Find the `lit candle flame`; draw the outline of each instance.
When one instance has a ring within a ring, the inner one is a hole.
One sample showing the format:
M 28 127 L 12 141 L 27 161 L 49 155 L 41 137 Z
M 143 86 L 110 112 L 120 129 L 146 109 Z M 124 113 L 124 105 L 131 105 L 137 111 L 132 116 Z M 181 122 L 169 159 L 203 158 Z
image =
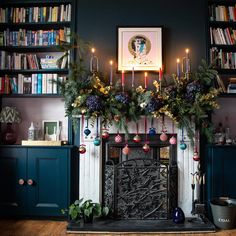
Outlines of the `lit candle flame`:
M 109 65 L 113 65 L 113 61 L 111 59 L 109 63 L 111 64 Z
M 189 49 L 188 48 L 185 50 L 186 54 L 190 53 L 189 52 Z
M 176 63 L 180 63 L 180 59 L 178 57 L 176 61 L 178 62 Z
M 92 48 L 91 51 L 93 53 L 95 53 L 95 48 Z
M 144 73 L 145 77 L 147 77 L 147 72 Z

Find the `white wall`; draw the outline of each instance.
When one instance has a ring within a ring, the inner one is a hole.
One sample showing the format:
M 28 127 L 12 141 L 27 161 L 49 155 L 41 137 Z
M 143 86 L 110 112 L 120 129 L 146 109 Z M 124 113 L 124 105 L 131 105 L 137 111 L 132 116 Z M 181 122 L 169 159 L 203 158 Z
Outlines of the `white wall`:
M 62 99 L 54 98 L 29 98 L 12 98 L 2 99 L 2 106 L 15 106 L 19 112 L 23 121 L 16 127 L 18 131 L 18 139 L 17 143 L 20 143 L 20 140 L 27 139 L 28 129 L 32 120 L 34 124 L 38 123 L 40 128 L 42 127 L 42 120 L 57 120 L 62 122 L 61 140 L 68 140 L 68 119 L 65 115 L 64 101 Z
M 80 184 L 79 188 L 80 198 L 91 199 L 96 202 L 100 202 L 102 194 L 101 189 L 102 163 L 101 146 L 94 146 L 93 141 L 96 133 L 95 129 L 90 126 L 88 128 L 92 131 L 91 134 L 85 142 L 87 150 L 85 154 L 81 155 L 80 160 Z M 184 152 L 178 147 L 177 157 L 178 169 L 178 204 L 184 211 L 186 216 L 191 216 L 192 202 L 192 193 L 191 189 L 192 177 L 190 173 L 194 173 L 197 169 L 198 162 L 193 161 L 193 148 L 190 144 L 189 140 L 185 136 L 185 141 L 188 147 Z M 155 120 L 154 126 L 158 131 L 159 134 L 161 130 L 161 120 Z M 172 133 L 172 122 L 168 119 L 166 119 L 166 125 L 169 133 Z M 134 133 L 136 130 L 136 125 L 133 123 L 129 123 L 129 131 Z M 143 127 L 144 121 L 142 120 L 139 122 L 140 126 L 139 132 L 144 134 L 144 125 Z M 181 130 L 175 129 L 175 133 L 177 133 L 178 137 L 178 145 L 179 145 L 181 134 Z M 109 131 L 111 133 L 115 133 L 118 131 L 112 127 L 111 127 Z M 195 194 L 196 197 L 196 191 Z

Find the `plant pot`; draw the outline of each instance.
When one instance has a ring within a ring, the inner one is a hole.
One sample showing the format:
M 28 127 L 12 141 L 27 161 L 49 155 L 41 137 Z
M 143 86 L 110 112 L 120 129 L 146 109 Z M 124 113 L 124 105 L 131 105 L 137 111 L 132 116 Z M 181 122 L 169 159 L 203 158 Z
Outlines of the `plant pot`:
M 93 214 L 92 214 L 89 216 L 84 215 L 84 217 L 83 215 L 84 223 L 93 223 Z

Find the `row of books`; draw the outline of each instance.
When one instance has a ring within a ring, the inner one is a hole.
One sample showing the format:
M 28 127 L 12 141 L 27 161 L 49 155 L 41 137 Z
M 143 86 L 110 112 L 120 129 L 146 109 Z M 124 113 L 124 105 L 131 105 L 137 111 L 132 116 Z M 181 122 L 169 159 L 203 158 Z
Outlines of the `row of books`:
M 37 70 L 38 69 L 63 69 L 68 68 L 68 64 L 67 62 L 69 55 L 67 56 L 63 56 L 63 54 L 56 55 L 58 56 L 49 55 L 45 55 L 45 56 L 39 53 L 40 57 L 39 58 L 37 54 L 33 54 L 29 53 L 28 54 L 22 53 L 12 53 L 4 51 L 0 51 L 0 69 L 12 69 L 16 70 L 29 69 Z
M 236 93 L 236 78 L 229 78 L 229 83 L 227 87 L 227 93 Z
M 8 29 L 2 32 L 0 32 L 0 46 L 40 46 L 59 45 L 63 42 L 66 43 L 70 43 L 70 28 L 66 27 L 62 28 L 64 29 L 54 30 L 39 30 L 35 31 L 31 30 L 19 29 L 19 31 L 11 31 Z
M 60 94 L 59 87 L 58 88 L 57 80 L 61 82 L 66 80 L 66 76 L 58 76 L 58 74 L 33 74 L 30 76 L 25 76 L 21 74 L 18 74 L 18 77 L 11 77 L 7 75 L 0 77 L 0 93 L 3 94 Z
M 210 21 L 236 21 L 236 6 L 226 6 L 218 5 L 212 4 L 214 5 L 209 6 L 209 13 Z
M 28 7 L 14 7 L 0 8 L 0 23 L 37 23 L 52 22 L 56 22 L 71 21 L 71 4 L 62 5 L 64 4 L 57 6 L 56 6 Z
M 210 27 L 210 40 L 211 44 L 226 45 L 232 45 L 236 44 L 236 30 L 235 30 L 231 28 L 223 28 L 225 29 L 219 28 L 214 28 Z
M 220 49 L 214 47 L 210 49 L 210 62 L 214 64 L 215 64 L 218 69 L 236 69 L 236 52 L 225 52 Z

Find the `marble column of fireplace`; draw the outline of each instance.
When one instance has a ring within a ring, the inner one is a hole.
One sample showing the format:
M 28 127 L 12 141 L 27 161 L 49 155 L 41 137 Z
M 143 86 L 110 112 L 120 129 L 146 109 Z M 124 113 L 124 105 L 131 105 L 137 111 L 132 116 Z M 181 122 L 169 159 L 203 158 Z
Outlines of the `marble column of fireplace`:
M 86 153 L 80 156 L 80 179 L 79 190 L 80 198 L 91 199 L 96 202 L 101 201 L 102 195 L 102 151 L 101 146 L 94 146 L 93 140 L 96 135 L 96 130 L 90 126 L 91 134 L 85 139 L 86 149 L 87 149 Z M 183 152 L 178 146 L 177 151 L 178 179 L 178 204 L 184 211 L 186 216 L 191 216 L 192 202 L 192 193 L 191 188 L 192 178 L 191 173 L 194 173 L 197 169 L 197 162 L 193 161 L 193 148 L 190 144 L 189 140 L 186 135 L 184 138 L 187 145 L 187 149 Z M 169 134 L 172 132 L 172 121 L 166 117 L 166 126 Z M 136 133 L 136 125 L 133 123 L 129 123 L 129 129 L 130 133 Z M 161 124 L 160 120 L 156 120 L 153 127 L 157 128 L 159 134 L 161 130 Z M 179 144 L 181 137 L 181 130 L 176 129 L 178 144 Z M 140 133 L 144 133 L 144 129 L 143 127 L 144 121 L 140 120 L 139 124 L 140 128 Z M 115 133 L 118 131 L 114 127 L 110 127 L 109 132 L 111 133 Z M 195 196 L 197 194 L 195 190 Z

